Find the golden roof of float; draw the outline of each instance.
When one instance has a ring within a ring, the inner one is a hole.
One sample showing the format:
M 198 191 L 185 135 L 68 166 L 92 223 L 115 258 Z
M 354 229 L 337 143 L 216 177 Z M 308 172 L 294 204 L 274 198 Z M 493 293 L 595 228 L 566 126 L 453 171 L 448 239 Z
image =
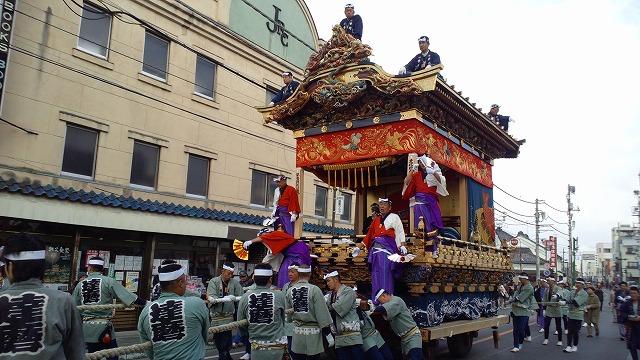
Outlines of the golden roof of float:
M 308 130 L 359 120 L 371 119 L 371 126 L 376 125 L 375 119 L 384 115 L 399 114 L 414 110 L 418 111 L 424 119 L 430 120 L 433 124 L 485 154 L 490 158 L 516 158 L 524 140 L 516 140 L 489 120 L 485 114 L 459 92 L 455 91 L 439 74 L 443 68 L 442 64 L 405 76 L 397 76 L 387 73 L 379 66 L 369 61 L 368 57 L 373 53 L 371 47 L 346 34 L 340 26 L 334 26 L 332 38 L 310 57 L 299 87 L 286 101 L 278 105 L 257 107 L 258 111 L 262 113 L 265 123 L 274 122 L 294 132 L 294 137 L 303 137 Z

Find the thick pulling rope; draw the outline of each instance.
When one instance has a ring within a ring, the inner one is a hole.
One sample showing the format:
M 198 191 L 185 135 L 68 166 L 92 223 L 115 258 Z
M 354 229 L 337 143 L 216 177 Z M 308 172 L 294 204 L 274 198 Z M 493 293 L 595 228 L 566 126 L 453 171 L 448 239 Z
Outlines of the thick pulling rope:
M 86 360 L 98 360 L 111 357 L 136 353 L 141 353 L 153 346 L 151 340 L 144 343 L 97 351 L 97 352 L 86 354 Z M 246 319 L 208 328 L 209 333 L 215 334 L 221 332 L 229 331 L 236 328 L 243 327 L 248 325 L 248 320 Z M 111 306 L 110 308 L 114 308 L 113 306 L 120 305 L 125 306 L 121 304 L 117 304 L 113 305 L 92 305 L 95 306 Z M 293 309 L 288 309 L 284 312 L 287 314 L 293 314 Z M 227 300 L 222 302 L 235 301 L 227 297 Z M 223 297 L 219 300 L 225 299 Z
M 117 309 L 123 309 L 135 307 L 142 307 L 136 304 L 132 304 L 131 306 L 127 306 L 123 304 L 102 304 L 100 305 L 81 305 L 77 306 L 79 311 L 88 310 L 94 310 Z M 210 299 L 205 301 L 210 304 L 215 304 L 229 302 L 238 302 L 240 299 L 240 297 L 233 297 L 229 296 L 227 297 Z

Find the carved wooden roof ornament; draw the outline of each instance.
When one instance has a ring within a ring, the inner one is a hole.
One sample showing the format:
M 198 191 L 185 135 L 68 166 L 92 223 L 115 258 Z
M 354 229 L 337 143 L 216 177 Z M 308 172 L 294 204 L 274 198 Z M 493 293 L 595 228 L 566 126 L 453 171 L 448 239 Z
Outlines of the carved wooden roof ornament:
M 442 64 L 405 76 L 397 76 L 387 73 L 379 66 L 369 61 L 372 51 L 371 47 L 346 34 L 340 26 L 334 26 L 332 38 L 309 58 L 301 84 L 290 98 L 278 105 L 256 107 L 262 113 L 265 123 L 275 122 L 287 129 L 292 130 L 297 138 L 380 124 L 380 119 L 392 117 L 397 121 L 409 120 L 402 115 L 413 112 L 418 114 L 415 118 L 458 139 L 460 145 L 464 144 L 479 152 L 479 157 L 488 162 L 497 158 L 516 158 L 524 140 L 518 141 L 490 121 L 479 109 L 439 75 L 443 68 Z

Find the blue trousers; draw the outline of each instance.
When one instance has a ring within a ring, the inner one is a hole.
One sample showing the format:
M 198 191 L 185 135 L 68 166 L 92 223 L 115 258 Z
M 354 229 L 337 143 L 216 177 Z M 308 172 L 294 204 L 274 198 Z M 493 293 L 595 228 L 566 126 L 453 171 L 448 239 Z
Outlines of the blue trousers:
M 359 345 L 345 346 L 347 347 L 336 348 L 336 353 L 339 360 L 343 360 L 364 359 L 364 352 L 362 348 L 362 345 L 358 344 Z
M 365 359 L 370 360 L 394 360 L 393 356 L 390 349 L 385 343 L 383 346 L 379 348 L 376 346 L 374 346 L 365 352 Z
M 525 334 L 525 330 L 528 324 L 529 316 L 517 316 L 513 315 L 513 332 L 514 348 L 518 348 L 524 342 Z
M 424 359 L 421 348 L 411 348 L 408 354 L 410 359 L 413 360 L 424 360 Z

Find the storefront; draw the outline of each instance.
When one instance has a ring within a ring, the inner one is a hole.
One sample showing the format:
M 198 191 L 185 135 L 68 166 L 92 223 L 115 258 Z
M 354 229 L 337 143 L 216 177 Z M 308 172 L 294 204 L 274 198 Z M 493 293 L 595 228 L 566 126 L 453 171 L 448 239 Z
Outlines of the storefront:
M 153 275 L 157 272 L 157 267 L 163 259 L 175 259 L 189 270 L 188 288 L 195 291 L 206 291 L 206 285 L 211 278 L 218 275 L 218 269 L 224 261 L 234 261 L 239 269 L 252 269 L 252 265 L 238 260 L 231 251 L 231 240 L 226 239 L 162 234 L 100 228 L 0 217 L 0 247 L 5 239 L 22 232 L 36 236 L 46 242 L 48 252 L 46 260 L 47 268 L 44 278 L 44 285 L 50 288 L 72 292 L 79 274 L 86 272 L 88 259 L 93 256 L 100 256 L 106 261 L 104 274 L 117 280 L 130 291 L 147 300 L 151 291 Z M 119 330 L 135 329 L 140 308 L 124 310 L 117 310 L 114 322 Z

